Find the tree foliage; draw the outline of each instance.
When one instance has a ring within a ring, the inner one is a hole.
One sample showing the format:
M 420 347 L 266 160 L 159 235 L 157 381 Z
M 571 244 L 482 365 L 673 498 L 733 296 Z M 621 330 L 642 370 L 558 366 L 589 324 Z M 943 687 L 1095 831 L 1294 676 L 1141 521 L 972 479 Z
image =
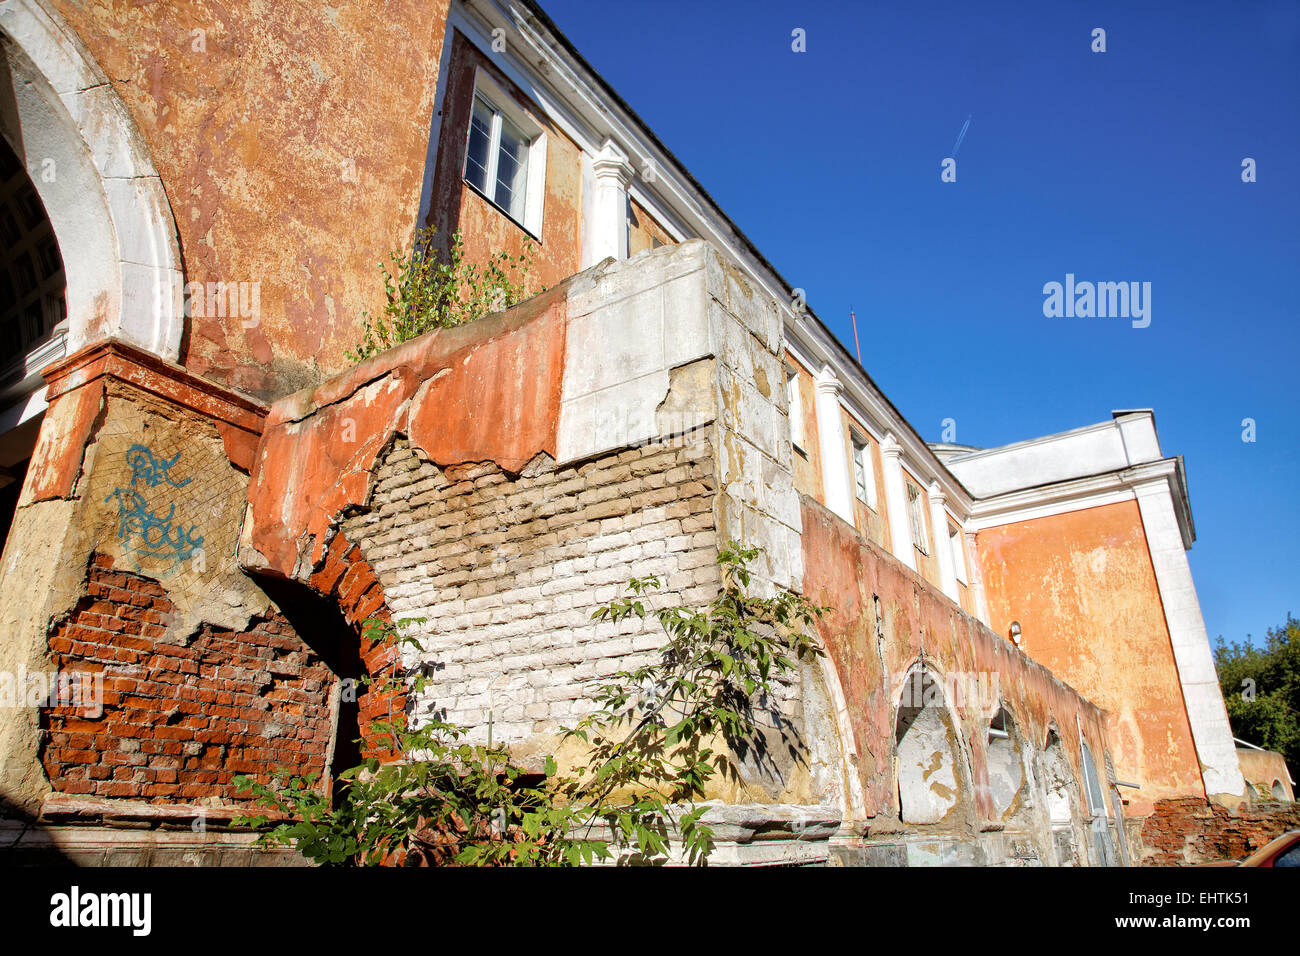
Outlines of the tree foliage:
M 410 730 L 403 715 L 374 727 L 379 737 L 370 743 L 401 755 L 386 764 L 373 757 L 341 774 L 341 794 L 333 803 L 314 778 L 282 773 L 271 783 L 240 776 L 235 783 L 277 816 L 242 817 L 242 824 L 271 828 L 259 839 L 263 844 L 294 844 L 305 857 L 323 864 L 575 865 L 604 859 L 622 863 L 661 863 L 673 856 L 674 843 L 686 863 L 705 864 L 714 844 L 703 801 L 713 777 L 741 780 L 735 754 L 762 748 L 763 714 L 772 712 L 774 683 L 790 676 L 798 664 L 823 653 L 814 635 L 817 618 L 827 610 L 784 588 L 767 598 L 752 596 L 749 564 L 760 552 L 732 543 L 718 555 L 721 583 L 717 597 L 705 608 L 652 607 L 661 583 L 656 577 L 632 578 L 624 595 L 594 612 L 593 620 L 619 624 L 629 619 L 655 620 L 668 640 L 650 662 L 618 673 L 591 689 L 594 708 L 559 739 L 579 744 L 586 758 L 562 773 L 553 757 L 545 758 L 544 777 L 515 766 L 507 748 L 463 742 L 464 729 L 432 720 Z M 368 636 L 419 646 L 406 621 L 395 625 L 375 621 Z M 411 678 L 417 693 L 424 679 Z
M 445 253 L 440 256 L 434 240 L 435 230 L 429 226 L 418 231 L 409 255 L 398 249 L 389 254 L 389 263 L 381 265 L 387 302 L 380 316 L 365 315 L 364 337 L 346 357 L 358 363 L 381 351 L 435 329 L 460 325 L 492 312 L 504 310 L 528 297 L 527 287 L 533 263 L 533 244 L 526 240 L 523 254 L 516 257 L 498 251 L 482 265 L 466 262 L 461 231 L 453 233 Z
M 1283 754 L 1294 778 L 1300 779 L 1300 621 L 1288 614 L 1286 623 L 1269 630 L 1262 648 L 1249 643 L 1226 643 L 1220 636 L 1214 650 L 1216 666 L 1233 733 L 1239 739 Z

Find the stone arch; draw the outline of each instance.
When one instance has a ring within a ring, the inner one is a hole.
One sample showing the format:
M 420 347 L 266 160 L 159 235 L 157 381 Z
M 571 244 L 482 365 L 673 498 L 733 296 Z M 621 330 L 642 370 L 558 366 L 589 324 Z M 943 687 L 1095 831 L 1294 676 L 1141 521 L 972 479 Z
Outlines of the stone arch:
M 170 361 L 178 358 L 184 326 L 182 264 L 174 219 L 161 181 L 146 146 L 127 109 L 78 37 L 45 0 L 8 0 L 0 5 L 0 37 L 7 66 L 0 74 L 0 130 L 22 162 L 40 172 L 33 178 L 65 258 L 68 325 L 66 348 L 70 354 L 90 342 L 107 337 L 122 339 Z
M 1286 790 L 1280 778 L 1276 778 L 1272 783 L 1270 790 L 1271 799 L 1281 802 L 1288 802 Z
M 827 653 L 803 667 L 809 685 L 808 700 L 805 704 L 805 720 L 814 723 L 825 720 L 833 726 L 833 733 L 825 733 L 820 727 L 808 726 L 807 741 L 814 763 L 820 763 L 829 769 L 822 796 L 822 801 L 833 800 L 838 805 L 844 822 L 867 819 L 866 803 L 858 768 L 859 762 L 850 712 L 835 663 Z M 822 707 L 819 698 L 816 689 L 824 691 L 826 699 Z
M 904 823 L 921 824 L 939 823 L 967 803 L 970 790 L 970 776 L 958 726 L 937 674 L 922 664 L 909 670 L 898 697 L 895 726 L 896 779 L 900 820 Z

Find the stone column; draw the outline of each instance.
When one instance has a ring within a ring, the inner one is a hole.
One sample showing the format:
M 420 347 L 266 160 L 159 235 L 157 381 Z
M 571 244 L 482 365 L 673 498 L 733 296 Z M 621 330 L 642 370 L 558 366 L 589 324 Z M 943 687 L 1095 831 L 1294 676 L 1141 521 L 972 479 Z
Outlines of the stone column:
M 932 532 L 934 539 L 933 545 L 938 557 L 942 591 L 956 603 L 959 599 L 953 554 L 948 532 L 948 524 L 945 506 L 946 498 L 937 481 L 933 481 L 929 488 Z
M 901 447 L 890 431 L 880 445 L 884 478 L 886 504 L 891 532 L 891 542 L 894 555 L 908 567 L 915 570 L 916 565 L 908 512 L 906 491 L 901 462 Z
M 846 454 L 846 445 L 839 399 L 842 386 L 827 364 L 815 377 L 815 410 L 818 429 L 823 487 L 827 507 L 848 522 L 854 525 L 853 493 L 850 486 L 850 469 Z
M 627 190 L 635 171 L 625 154 L 611 139 L 607 139 L 593 161 L 595 181 L 595 199 L 592 249 L 595 263 L 610 257 L 620 260 L 626 259 L 628 254 L 627 207 Z

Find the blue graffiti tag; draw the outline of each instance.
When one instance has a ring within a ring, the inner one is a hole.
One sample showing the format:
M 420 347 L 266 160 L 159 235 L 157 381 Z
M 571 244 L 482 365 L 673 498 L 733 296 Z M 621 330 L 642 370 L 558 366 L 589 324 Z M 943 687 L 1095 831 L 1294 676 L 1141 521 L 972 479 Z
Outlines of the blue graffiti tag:
M 173 487 L 184 487 L 192 478 L 176 481 L 171 478 L 169 471 L 181 456 L 179 452 L 170 459 L 157 460 L 147 446 L 136 444 L 127 451 L 127 461 L 133 471 L 129 488 L 117 487 L 104 501 L 117 499 L 119 510 L 119 528 L 117 537 L 128 549 L 150 557 L 171 559 L 177 563 L 193 556 L 203 543 L 203 536 L 195 534 L 197 526 L 192 524 L 187 531 L 182 524 L 173 524 L 175 505 L 171 505 L 166 515 L 161 517 L 149 508 L 149 503 L 140 491 L 135 490 L 137 482 L 151 488 L 164 482 Z
M 135 487 L 137 480 L 144 480 L 151 488 L 165 481 L 174 487 L 182 487 L 190 482 L 193 478 L 187 478 L 179 482 L 173 481 L 168 472 L 180 457 L 179 451 L 172 459 L 157 460 L 148 447 L 136 443 L 127 452 L 127 461 L 132 470 L 131 486 Z

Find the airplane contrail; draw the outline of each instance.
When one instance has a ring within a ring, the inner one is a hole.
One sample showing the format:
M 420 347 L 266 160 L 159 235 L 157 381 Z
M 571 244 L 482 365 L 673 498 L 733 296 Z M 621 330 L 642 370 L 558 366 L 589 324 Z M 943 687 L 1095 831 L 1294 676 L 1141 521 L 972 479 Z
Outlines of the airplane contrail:
M 955 159 L 955 157 L 971 123 L 971 115 L 968 116 L 959 133 L 951 154 Z

